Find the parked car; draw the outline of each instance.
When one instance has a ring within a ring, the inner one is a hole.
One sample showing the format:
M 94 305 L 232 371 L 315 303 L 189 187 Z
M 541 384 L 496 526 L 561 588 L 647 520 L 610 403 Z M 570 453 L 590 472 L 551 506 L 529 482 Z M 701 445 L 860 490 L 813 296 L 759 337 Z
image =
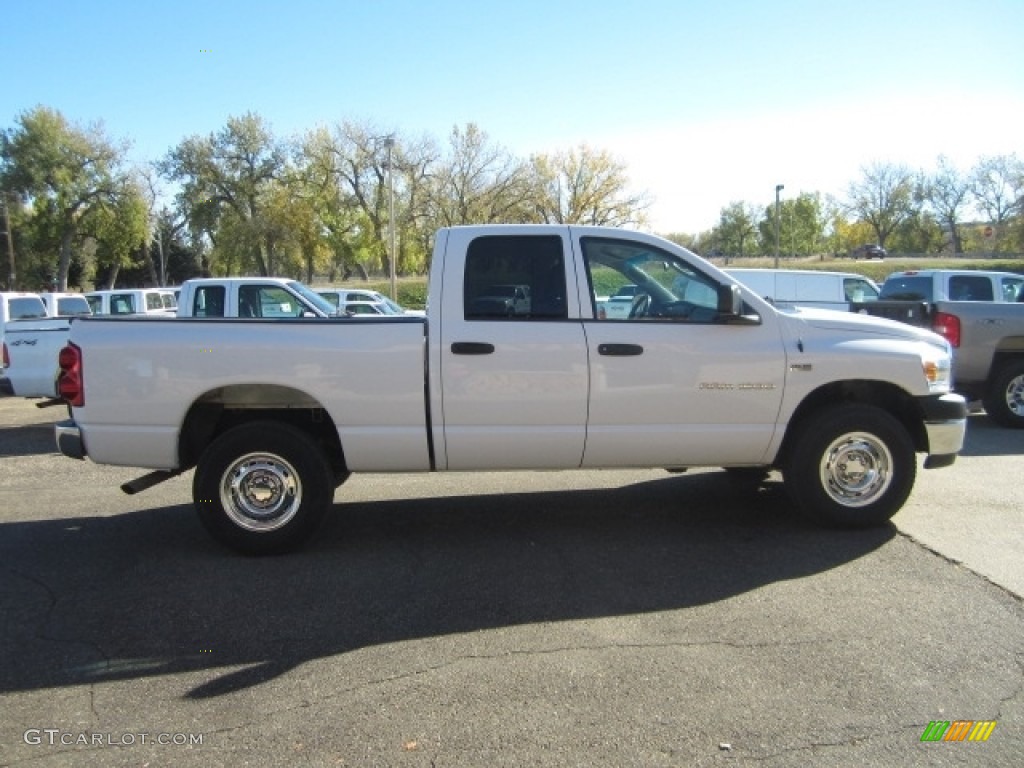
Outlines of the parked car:
M 519 317 L 529 315 L 531 310 L 530 285 L 505 284 L 503 285 L 491 285 L 478 294 L 466 310 L 467 316 L 488 317 Z
M 1010 272 L 971 270 L 953 270 L 935 269 L 894 272 L 888 276 L 881 287 L 880 298 L 884 300 L 929 302 L 948 301 L 1017 302 L 1024 300 L 1024 275 Z
M 150 288 L 148 289 L 121 289 L 92 291 L 85 295 L 94 315 L 137 315 L 141 314 L 174 315 L 177 307 L 173 289 L 165 288 Z
M 339 310 L 339 313 L 344 314 L 347 305 L 352 302 L 369 303 L 384 305 L 385 309 L 379 314 L 390 314 L 425 315 L 422 310 L 413 310 L 403 307 L 389 297 L 379 292 L 368 289 L 341 288 L 327 288 L 317 289 L 317 293 Z
M 180 288 L 180 303 L 177 310 L 177 317 L 216 318 L 266 318 L 285 319 L 330 317 L 336 314 L 334 307 L 304 284 L 288 278 L 272 277 L 226 277 L 222 278 L 196 278 L 185 281 Z
M 782 307 L 814 307 L 849 311 L 851 302 L 877 301 L 879 295 L 879 287 L 867 277 L 854 273 L 801 270 L 747 269 L 728 269 L 724 270 L 762 297 Z
M 62 317 L 91 315 L 92 311 L 89 303 L 83 294 L 75 293 L 44 292 L 39 295 L 47 309 L 47 315 L 51 317 Z

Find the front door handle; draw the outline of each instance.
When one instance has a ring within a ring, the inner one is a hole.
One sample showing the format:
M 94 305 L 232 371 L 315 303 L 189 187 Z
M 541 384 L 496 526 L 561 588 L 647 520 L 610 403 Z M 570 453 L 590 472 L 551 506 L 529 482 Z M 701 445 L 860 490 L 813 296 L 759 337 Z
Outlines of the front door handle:
M 453 354 L 468 355 L 484 355 L 493 353 L 495 349 L 493 344 L 478 342 L 454 342 L 451 346 L 451 351 Z
M 599 355 L 610 356 L 637 356 L 643 354 L 643 346 L 636 344 L 612 343 L 607 343 L 603 344 L 599 344 L 597 350 Z

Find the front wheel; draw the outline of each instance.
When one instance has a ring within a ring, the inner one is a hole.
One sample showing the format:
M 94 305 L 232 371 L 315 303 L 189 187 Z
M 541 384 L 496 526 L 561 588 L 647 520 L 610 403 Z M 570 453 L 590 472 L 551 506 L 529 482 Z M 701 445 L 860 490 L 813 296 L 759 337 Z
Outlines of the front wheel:
M 1005 427 L 1024 428 L 1024 361 L 1016 361 L 1003 366 L 993 378 L 989 390 L 984 399 L 985 410 L 992 420 Z
M 847 404 L 822 410 L 805 419 L 794 438 L 793 449 L 784 468 L 784 479 L 787 490 L 802 513 L 817 522 L 832 526 L 867 527 L 881 524 L 888 520 L 902 507 L 912 490 L 916 473 L 916 460 L 913 444 L 904 426 L 886 411 L 871 405 Z
M 257 555 L 282 553 L 296 548 L 306 541 L 322 521 L 332 501 L 336 478 L 323 452 L 310 435 L 292 426 L 271 421 L 259 421 L 238 426 L 219 436 L 206 450 L 198 462 L 193 483 L 193 500 L 202 524 L 217 541 L 227 547 L 244 554 Z

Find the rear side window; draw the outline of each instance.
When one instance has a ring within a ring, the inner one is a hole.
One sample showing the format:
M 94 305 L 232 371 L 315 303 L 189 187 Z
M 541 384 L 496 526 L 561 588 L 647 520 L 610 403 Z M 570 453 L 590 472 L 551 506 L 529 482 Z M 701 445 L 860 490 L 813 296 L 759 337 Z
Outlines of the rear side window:
M 544 235 L 540 236 L 486 236 L 472 240 L 467 253 L 464 281 L 464 315 L 466 320 L 544 320 L 563 319 L 567 317 L 567 287 L 562 239 L 558 236 Z
M 161 310 L 164 306 L 160 294 L 156 293 L 146 293 L 146 302 L 147 310 Z
M 988 276 L 978 275 L 955 275 L 950 277 L 948 295 L 950 300 L 957 301 L 994 301 L 992 281 Z
M 929 302 L 933 301 L 932 280 L 931 276 L 910 276 L 898 275 L 890 277 L 886 280 L 880 292 L 879 298 L 884 300 L 921 301 Z
M 192 311 L 193 317 L 223 317 L 225 304 L 225 287 L 216 285 L 197 286 L 194 296 Z

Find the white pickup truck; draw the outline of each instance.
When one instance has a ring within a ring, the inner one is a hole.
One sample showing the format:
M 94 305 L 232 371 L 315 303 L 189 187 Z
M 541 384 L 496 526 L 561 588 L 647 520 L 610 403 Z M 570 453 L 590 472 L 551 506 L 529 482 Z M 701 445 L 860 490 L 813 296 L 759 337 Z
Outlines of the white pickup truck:
M 93 293 L 90 297 L 106 295 L 108 300 L 121 301 L 127 309 L 124 313 L 110 311 L 109 303 L 96 315 L 112 315 L 119 318 L 136 317 L 262 318 L 322 318 L 330 316 L 336 311 L 328 302 L 301 283 L 286 278 L 264 277 L 225 277 L 221 278 L 199 278 L 186 281 L 181 285 L 177 310 L 162 308 L 161 295 L 174 296 L 168 289 L 141 289 Z M 43 406 L 61 403 L 55 400 L 59 352 L 67 343 L 71 322 L 71 317 L 56 317 L 16 323 L 8 337 L 4 339 L 5 389 L 15 396 L 52 399 L 39 404 Z M 156 306 L 148 311 L 128 311 L 148 297 L 155 297 Z
M 280 321 L 78 320 L 61 355 L 60 393 L 70 405 L 71 418 L 56 425 L 57 445 L 69 457 L 156 470 L 122 487 L 131 494 L 195 466 L 192 500 L 205 527 L 224 545 L 249 554 L 295 549 L 311 534 L 332 505 L 335 489 L 353 472 L 385 472 L 711 466 L 751 470 L 779 468 L 798 509 L 821 523 L 844 526 L 879 525 L 902 507 L 915 481 L 918 451 L 926 468 L 950 465 L 963 445 L 966 402 L 950 392 L 950 344 L 930 331 L 876 318 L 825 311 L 779 311 L 694 254 L 658 237 L 618 229 L 529 225 L 442 228 L 435 237 L 427 316 L 312 320 L 299 324 Z M 592 286 L 608 284 L 609 271 L 640 287 L 626 319 L 600 319 Z M 496 284 L 529 285 L 530 312 L 513 315 L 476 300 Z M 705 286 L 706 304 L 678 298 L 670 288 L 680 284 Z

